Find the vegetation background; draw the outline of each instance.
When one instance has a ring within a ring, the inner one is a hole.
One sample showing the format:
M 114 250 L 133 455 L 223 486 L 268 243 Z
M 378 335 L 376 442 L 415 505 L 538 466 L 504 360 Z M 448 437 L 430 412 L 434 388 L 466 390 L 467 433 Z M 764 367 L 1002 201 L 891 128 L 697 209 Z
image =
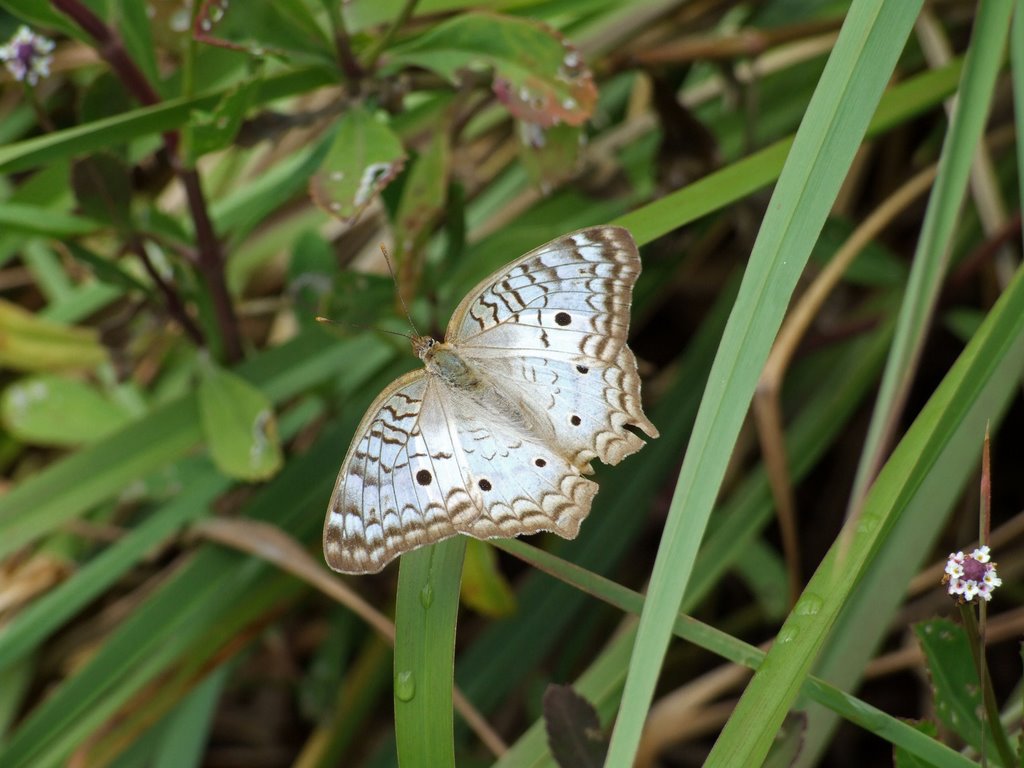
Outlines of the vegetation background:
M 20 39 L 38 77 L 21 80 L 13 47 L 0 74 L 0 434 L 0 766 L 170 766 L 603 765 L 997 765 L 1013 764 L 1020 721 L 1021 554 L 1024 286 L 1020 271 L 1024 5 L 1020 0 L 676 1 L 375 1 L 0 0 L 0 40 Z M 374 578 L 338 578 L 323 566 L 319 534 L 336 472 L 362 411 L 386 383 L 418 363 L 401 340 L 376 329 L 408 332 L 377 245 L 387 243 L 418 327 L 437 333 L 468 288 L 499 265 L 562 233 L 606 221 L 628 226 L 642 248 L 644 270 L 634 294 L 631 344 L 641 362 L 647 411 L 662 435 L 621 466 L 597 472 L 601 490 L 577 541 L 448 542 L 409 555 Z M 940 582 L 947 552 L 974 549 L 979 537 L 992 546 L 1004 583 L 987 610 L 956 606 Z M 990 471 L 980 472 L 985 429 L 992 433 Z

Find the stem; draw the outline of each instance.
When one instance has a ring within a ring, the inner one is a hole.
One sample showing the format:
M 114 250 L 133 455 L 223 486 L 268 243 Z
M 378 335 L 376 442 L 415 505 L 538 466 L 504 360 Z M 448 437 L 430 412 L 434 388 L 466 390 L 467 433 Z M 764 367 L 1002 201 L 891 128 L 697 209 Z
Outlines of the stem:
M 334 40 L 339 66 L 354 86 L 354 90 L 358 91 L 359 85 L 365 74 L 365 70 L 360 64 L 353 51 L 350 38 L 341 9 L 341 3 L 327 3 L 331 25 L 334 33 Z
M 136 254 L 141 261 L 148 275 L 163 295 L 168 311 L 197 346 L 205 347 L 205 340 L 201 331 L 188 314 L 187 310 L 179 295 L 168 282 L 164 280 L 156 269 L 142 243 L 138 238 L 133 238 L 129 245 L 130 250 Z
M 1003 766 L 1012 766 L 1016 764 L 1013 751 L 1001 722 L 1000 715 L 987 665 L 983 647 L 981 631 L 972 606 L 968 603 L 960 604 L 960 612 L 976 666 L 979 671 L 979 679 L 981 684 L 985 717 L 989 722 L 994 743 Z M 982 734 L 982 747 L 985 747 L 984 728 Z
M 163 138 L 172 165 L 184 188 L 197 239 L 199 253 L 198 266 L 210 292 L 227 362 L 234 363 L 242 359 L 242 345 L 237 320 L 225 280 L 221 247 L 211 222 L 199 178 L 194 169 L 187 169 L 182 165 L 179 155 L 179 133 L 165 132 Z M 79 0 L 50 0 L 54 6 L 73 20 L 96 41 L 98 51 L 134 96 L 144 105 L 154 105 L 161 101 L 160 96 L 128 54 L 119 35 Z

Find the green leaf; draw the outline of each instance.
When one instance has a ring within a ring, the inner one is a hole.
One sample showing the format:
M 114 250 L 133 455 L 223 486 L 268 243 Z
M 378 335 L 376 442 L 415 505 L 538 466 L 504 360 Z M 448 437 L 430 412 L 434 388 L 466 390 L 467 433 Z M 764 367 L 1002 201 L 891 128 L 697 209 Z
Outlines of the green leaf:
M 396 251 L 400 253 L 419 252 L 445 208 L 446 194 L 451 165 L 451 154 L 447 133 L 442 126 L 434 132 L 430 145 L 412 164 L 404 185 L 396 216 L 398 232 Z
M 310 193 L 316 203 L 328 213 L 344 221 L 354 220 L 371 201 L 401 170 L 405 162 L 406 154 L 400 140 L 387 124 L 364 107 L 356 106 L 343 115 L 339 121 L 333 142 L 323 163 L 310 180 Z
M 517 605 L 515 593 L 498 567 L 496 555 L 492 547 L 486 543 L 473 539 L 468 539 L 461 588 L 461 601 L 483 615 L 495 618 L 509 616 L 515 612 Z
M 396 609 L 396 639 L 394 655 L 394 682 L 395 726 L 400 764 L 443 767 L 455 765 L 453 733 L 453 688 L 455 631 L 458 608 L 458 588 L 467 537 L 457 536 L 437 544 L 406 553 L 401 557 Z
M 227 475 L 244 480 L 256 481 L 268 478 L 279 470 L 283 461 L 272 404 L 261 391 L 237 375 L 210 363 L 202 368 L 198 397 L 201 424 L 211 457 L 218 468 Z
M 195 39 L 208 44 L 246 51 L 259 57 L 271 53 L 308 61 L 333 62 L 332 49 L 325 34 L 303 0 L 250 0 L 230 3 L 226 0 L 205 0 L 195 18 L 194 33 Z
M 107 360 L 107 351 L 99 341 L 99 334 L 92 329 L 68 326 L 36 317 L 31 313 L 11 303 L 0 300 L 0 366 L 28 372 L 56 371 L 91 368 Z
M 58 238 L 92 234 L 103 227 L 100 222 L 40 206 L 5 202 L 0 208 L 0 229 L 5 235 L 20 234 L 38 235 Z
M 117 156 L 109 152 L 98 152 L 74 162 L 71 169 L 71 186 L 80 209 L 87 217 L 110 224 L 121 232 L 131 230 L 131 212 L 132 190 L 130 171 L 126 163 Z
M 976 749 L 980 749 L 982 744 L 982 724 L 978 713 L 984 710 L 978 673 L 964 628 L 946 619 L 934 619 L 914 624 L 914 631 L 926 661 L 935 697 L 935 714 L 945 727 Z M 989 751 L 993 748 L 990 742 Z
M 37 0 L 0 0 L 0 8 L 4 8 L 12 14 L 24 20 L 33 26 L 56 29 L 71 37 L 80 39 L 84 38 L 84 34 L 78 26 L 70 21 L 68 17 L 52 8 L 49 3 L 42 3 Z
M 571 178 L 577 170 L 580 150 L 584 136 L 581 128 L 566 124 L 556 125 L 546 129 L 538 124 L 520 121 L 518 125 L 520 138 L 519 155 L 524 167 L 532 180 L 536 184 L 546 193 L 555 186 Z
M 893 752 L 893 762 L 894 768 L 931 768 L 934 764 L 913 753 L 901 746 L 895 746 Z M 914 728 L 932 738 L 937 740 L 937 729 L 933 722 L 927 721 L 919 721 L 911 723 Z
M 31 444 L 69 447 L 92 442 L 117 430 L 131 419 L 130 413 L 104 397 L 86 382 L 50 375 L 29 376 L 8 386 L 0 397 L 0 416 L 6 429 L 21 440 Z
M 189 162 L 193 164 L 202 155 L 226 148 L 232 143 L 244 119 L 258 92 L 259 79 L 249 79 L 224 92 L 212 110 L 194 110 L 185 132 L 185 148 Z
M 409 44 L 392 51 L 391 56 L 397 63 L 428 68 L 457 84 L 459 69 L 486 66 L 494 68 L 493 91 L 517 119 L 547 127 L 561 124 L 580 125 L 590 117 L 597 100 L 597 91 L 591 74 L 577 50 L 552 29 L 536 21 L 482 13 L 465 13 L 441 24 Z
M 73 257 L 87 265 L 98 280 L 109 285 L 125 290 L 132 291 L 137 290 L 148 296 L 153 296 L 153 289 L 114 261 L 98 254 L 73 241 L 66 241 L 64 245 Z

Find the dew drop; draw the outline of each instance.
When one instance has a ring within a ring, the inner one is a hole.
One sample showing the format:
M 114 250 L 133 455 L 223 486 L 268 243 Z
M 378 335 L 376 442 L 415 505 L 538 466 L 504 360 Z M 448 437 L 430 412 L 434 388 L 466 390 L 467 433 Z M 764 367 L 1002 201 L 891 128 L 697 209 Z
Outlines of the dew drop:
M 424 609 L 429 609 L 433 602 L 434 596 L 433 586 L 427 582 L 422 588 L 419 594 L 420 602 Z
M 412 670 L 406 670 L 396 674 L 395 681 L 395 695 L 400 701 L 407 702 L 411 701 L 415 695 L 415 679 Z
M 783 626 L 777 635 L 776 642 L 779 644 L 783 644 L 791 642 L 799 635 L 799 629 L 794 626 Z
M 819 596 L 812 594 L 805 594 L 800 599 L 795 606 L 794 610 L 797 615 L 812 616 L 817 615 L 820 611 L 823 605 L 823 600 Z

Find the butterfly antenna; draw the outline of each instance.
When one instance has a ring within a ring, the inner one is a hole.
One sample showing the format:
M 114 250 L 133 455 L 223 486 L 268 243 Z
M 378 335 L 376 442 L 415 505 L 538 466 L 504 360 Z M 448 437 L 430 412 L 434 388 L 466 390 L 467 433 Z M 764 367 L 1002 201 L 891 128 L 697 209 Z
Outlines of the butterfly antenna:
M 408 321 L 414 333 L 418 337 L 420 335 L 412 319 L 411 315 L 402 295 L 394 268 L 391 261 L 390 255 L 385 245 L 382 242 L 379 247 L 383 255 L 394 284 L 396 294 L 406 315 Z
M 315 319 L 319 323 L 341 327 L 354 327 L 366 330 L 386 333 L 408 339 L 412 338 L 407 334 L 381 328 L 348 321 L 343 322 L 320 316 L 316 316 Z

